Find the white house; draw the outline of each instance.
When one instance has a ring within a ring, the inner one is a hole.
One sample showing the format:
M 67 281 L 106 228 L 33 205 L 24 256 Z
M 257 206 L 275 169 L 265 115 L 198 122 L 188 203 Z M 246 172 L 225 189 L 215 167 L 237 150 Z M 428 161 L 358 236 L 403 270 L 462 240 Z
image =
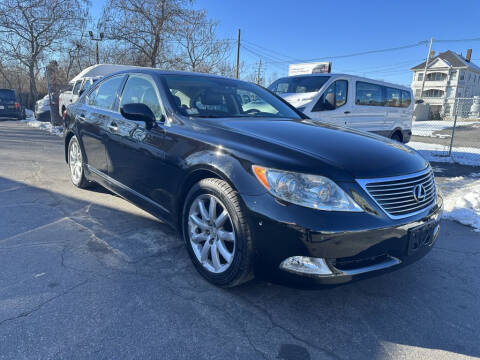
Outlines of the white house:
M 468 49 L 466 58 L 449 50 L 441 53 L 430 59 L 425 75 L 425 66 L 425 62 L 411 68 L 413 75 L 411 87 L 416 99 L 423 99 L 423 102 L 430 105 L 430 112 L 434 118 L 440 118 L 440 116 L 452 116 L 454 109 L 455 99 L 464 98 L 470 98 L 480 95 L 480 68 L 471 62 L 471 49 Z M 425 81 L 423 94 L 421 94 L 422 82 L 425 77 Z

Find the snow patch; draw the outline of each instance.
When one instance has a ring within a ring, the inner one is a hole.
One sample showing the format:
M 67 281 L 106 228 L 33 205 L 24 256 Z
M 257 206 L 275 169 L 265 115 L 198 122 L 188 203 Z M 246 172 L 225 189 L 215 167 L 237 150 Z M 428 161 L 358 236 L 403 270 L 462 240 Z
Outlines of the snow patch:
M 453 128 L 454 122 L 452 121 L 414 121 L 412 124 L 412 135 L 419 136 L 428 137 L 447 138 L 451 136 L 448 134 L 438 134 L 434 135 L 433 133 L 439 131 L 449 128 Z M 456 126 L 472 126 L 480 124 L 480 122 L 476 121 L 457 121 Z
M 51 123 L 47 122 L 42 122 L 38 121 L 35 119 L 33 111 L 26 109 L 25 111 L 26 115 L 26 119 L 22 120 L 20 120 L 20 122 L 25 123 L 29 126 L 35 128 L 36 128 L 47 131 L 51 134 L 59 136 L 63 136 L 63 127 L 61 126 L 53 126 Z
M 479 174 L 471 174 L 474 176 L 468 178 L 460 177 L 449 178 L 438 184 L 439 188 L 443 195 L 444 201 L 444 209 L 443 218 L 454 220 L 466 225 L 473 227 L 475 231 L 480 232 L 480 180 L 478 180 Z
M 480 148 L 453 147 L 452 152 L 450 157 L 447 156 L 449 147 L 444 145 L 418 142 L 409 142 L 408 145 L 419 152 L 426 160 L 434 162 L 443 162 L 456 163 L 464 165 L 476 166 L 480 166 Z

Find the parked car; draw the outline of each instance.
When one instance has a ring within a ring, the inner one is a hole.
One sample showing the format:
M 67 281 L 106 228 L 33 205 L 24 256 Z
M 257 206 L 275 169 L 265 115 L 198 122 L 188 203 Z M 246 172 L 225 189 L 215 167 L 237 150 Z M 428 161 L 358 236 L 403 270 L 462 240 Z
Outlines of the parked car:
M 86 90 L 94 84 L 100 77 L 96 78 L 82 78 L 78 80 L 66 87 L 66 89 L 61 92 L 59 96 L 59 115 L 62 117 L 68 105 L 75 102 L 81 94 L 82 92 Z
M 289 102 L 313 120 L 316 121 L 332 123 L 339 126 L 345 126 L 364 131 L 373 132 L 383 136 L 391 138 L 397 141 L 407 143 L 410 139 L 411 135 L 413 108 L 413 96 L 410 88 L 402 86 L 346 74 L 308 74 L 281 78 L 270 84 L 269 89 Z
M 51 108 L 50 104 L 49 95 L 47 94 L 41 99 L 36 102 L 35 107 L 34 115 L 36 120 L 39 121 L 46 122 L 50 122 L 51 120 Z
M 14 119 L 19 120 L 25 118 L 25 109 L 21 104 L 14 89 L 0 89 L 0 119 Z
M 340 283 L 398 268 L 419 259 L 431 249 L 437 237 L 443 200 L 437 193 L 433 172 L 428 162 L 411 148 L 386 138 L 352 129 L 314 122 L 277 96 L 255 84 L 211 75 L 163 71 L 152 69 L 138 69 L 114 74 L 101 80 L 68 107 L 65 120 L 65 158 L 70 167 L 71 179 L 75 186 L 85 189 L 92 181 L 100 184 L 170 224 L 180 231 L 195 267 L 208 281 L 220 286 L 236 286 L 257 275 L 285 281 L 311 281 L 323 283 Z M 241 92 L 270 105 L 269 112 L 252 108 L 243 110 Z

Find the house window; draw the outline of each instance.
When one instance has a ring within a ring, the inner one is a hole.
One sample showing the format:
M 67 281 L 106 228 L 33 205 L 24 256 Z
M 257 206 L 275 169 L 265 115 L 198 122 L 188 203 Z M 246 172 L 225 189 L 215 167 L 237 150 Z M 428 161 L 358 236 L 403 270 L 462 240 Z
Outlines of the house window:
M 464 72 L 462 71 L 460 71 L 459 80 L 464 80 L 465 79 Z
M 445 80 L 446 76 L 446 74 L 437 72 L 433 73 L 428 73 L 426 76 L 426 81 L 441 81 Z
M 423 73 L 418 73 L 417 80 L 418 81 L 422 81 L 423 79 Z
M 443 97 L 444 93 L 444 91 L 436 89 L 432 89 L 424 91 L 424 97 L 432 98 L 436 98 Z
M 421 95 L 421 89 L 416 89 L 415 91 L 415 95 L 416 97 L 420 97 Z

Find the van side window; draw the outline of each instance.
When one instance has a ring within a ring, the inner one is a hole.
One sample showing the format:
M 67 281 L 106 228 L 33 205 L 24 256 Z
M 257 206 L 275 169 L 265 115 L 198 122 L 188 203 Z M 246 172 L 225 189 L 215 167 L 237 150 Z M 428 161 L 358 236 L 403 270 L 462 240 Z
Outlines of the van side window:
M 391 107 L 401 107 L 401 90 L 393 88 L 387 87 L 386 88 L 386 106 Z
M 375 84 L 358 81 L 356 83 L 356 98 L 355 103 L 356 105 L 377 106 L 385 106 L 385 100 L 383 96 L 383 86 Z
M 410 92 L 402 90 L 402 107 L 409 107 L 411 103 L 411 96 Z
M 348 81 L 344 80 L 337 80 L 330 85 L 324 92 L 318 101 L 312 109 L 312 112 L 320 111 L 333 110 L 342 106 L 347 103 L 348 89 Z

